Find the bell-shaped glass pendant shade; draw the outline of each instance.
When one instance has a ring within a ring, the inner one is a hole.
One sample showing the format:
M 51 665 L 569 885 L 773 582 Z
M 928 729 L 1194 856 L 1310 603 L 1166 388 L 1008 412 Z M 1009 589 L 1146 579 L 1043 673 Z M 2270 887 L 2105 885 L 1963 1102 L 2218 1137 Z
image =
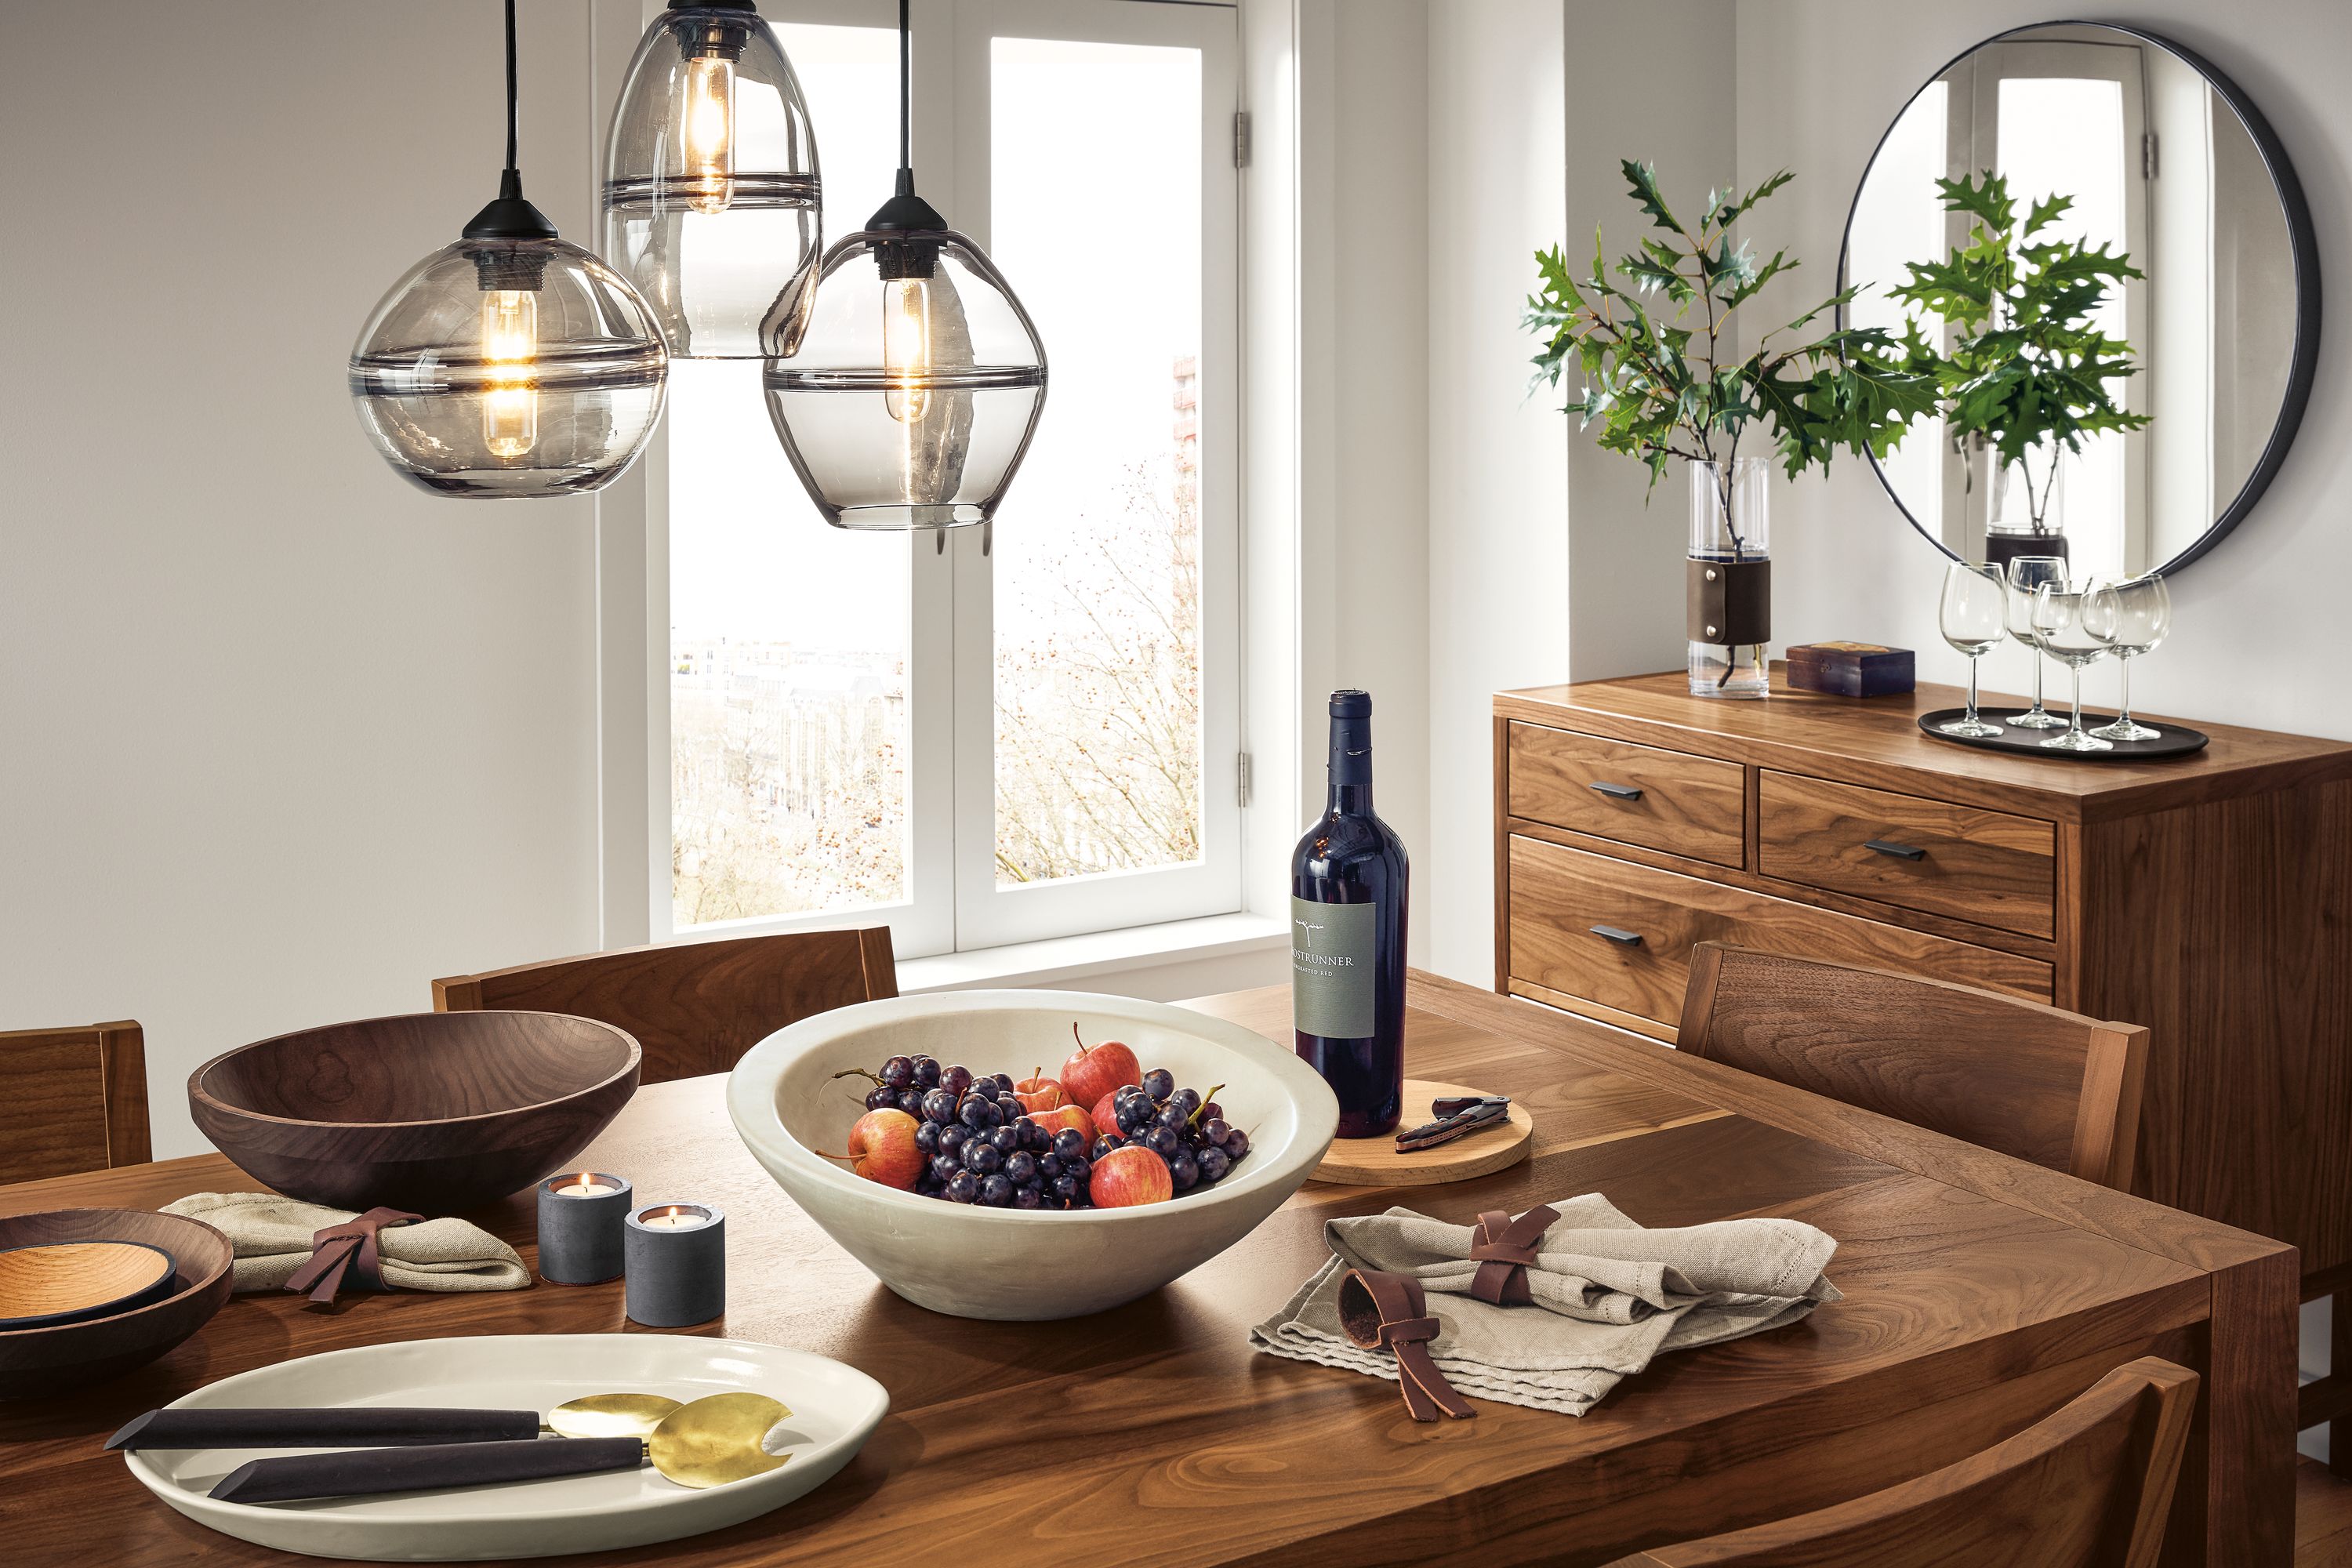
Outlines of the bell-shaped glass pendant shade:
M 463 239 L 429 256 L 393 286 L 364 327 L 351 359 L 349 383 L 362 423 L 383 455 L 409 480 L 435 494 L 477 498 L 556 496 L 596 490 L 624 472 L 644 447 L 663 408 L 667 353 L 644 301 L 611 269 L 582 248 L 551 237 Z
M 1047 374 L 1043 344 L 1015 296 L 982 251 L 961 233 L 943 229 L 863 231 L 840 241 L 824 258 L 808 329 L 794 356 L 769 361 L 763 378 L 772 421 L 807 491 L 830 522 L 849 529 L 942 528 L 990 521 L 1030 442 L 1044 403 Z
M 804 318 L 808 292 L 802 286 L 822 252 L 820 175 L 815 142 L 799 83 L 772 31 L 747 0 L 707 0 L 667 9 L 652 23 L 628 70 L 612 123 L 604 194 L 604 253 L 649 302 L 672 354 L 691 358 L 758 358 L 793 352 Z

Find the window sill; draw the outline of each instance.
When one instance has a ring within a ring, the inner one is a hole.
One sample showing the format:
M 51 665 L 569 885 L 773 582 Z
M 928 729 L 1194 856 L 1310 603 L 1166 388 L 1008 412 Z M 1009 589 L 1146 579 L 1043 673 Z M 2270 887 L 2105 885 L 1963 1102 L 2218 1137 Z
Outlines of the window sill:
M 897 973 L 902 995 L 993 986 L 1060 986 L 1093 976 L 1129 973 L 1197 961 L 1274 951 L 1286 945 L 1289 933 L 1285 921 L 1257 914 L 1233 913 L 898 961 Z

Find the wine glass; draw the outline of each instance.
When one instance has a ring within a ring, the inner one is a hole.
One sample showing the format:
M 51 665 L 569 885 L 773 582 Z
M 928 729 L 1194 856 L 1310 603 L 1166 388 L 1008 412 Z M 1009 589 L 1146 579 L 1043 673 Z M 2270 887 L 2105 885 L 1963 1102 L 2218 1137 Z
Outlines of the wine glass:
M 2129 660 L 2153 649 L 2168 634 L 2171 610 L 2168 587 L 2160 574 L 2150 574 L 2102 587 L 2084 607 L 2084 623 L 2090 635 L 2103 643 L 2122 665 L 2122 696 L 2116 721 L 2089 733 L 2112 741 L 2144 741 L 2160 738 L 2161 731 L 2137 723 L 2131 718 L 2129 701 Z
M 2032 650 L 2040 648 L 2031 623 L 2032 600 L 2037 590 L 2046 584 L 2066 585 L 2068 562 L 2060 556 L 2019 556 L 2010 561 L 2007 576 L 2010 592 L 2007 623 L 2008 634 Z M 2042 666 L 2037 651 L 2033 663 L 2032 708 L 2007 719 L 2007 725 L 2027 729 L 2058 729 L 2065 723 L 2044 707 Z
M 2084 627 L 2084 606 L 2100 589 L 2095 578 L 2079 588 L 2046 582 L 2034 591 L 2029 621 L 2039 649 L 2069 667 L 2073 680 L 2072 716 L 2065 732 L 2039 742 L 2043 747 L 2078 752 L 2112 751 L 2114 742 L 2090 735 L 2083 727 L 2080 689 L 2082 668 L 2105 656 L 2108 647 Z
M 1949 646 L 1969 657 L 1968 703 L 1964 717 L 1937 725 L 1938 732 L 1968 739 L 2003 735 L 2003 726 L 1982 720 L 1978 712 L 1979 657 L 2000 645 L 2007 626 L 2008 589 L 1999 566 L 1954 562 L 1948 568 L 1939 606 L 1939 628 Z

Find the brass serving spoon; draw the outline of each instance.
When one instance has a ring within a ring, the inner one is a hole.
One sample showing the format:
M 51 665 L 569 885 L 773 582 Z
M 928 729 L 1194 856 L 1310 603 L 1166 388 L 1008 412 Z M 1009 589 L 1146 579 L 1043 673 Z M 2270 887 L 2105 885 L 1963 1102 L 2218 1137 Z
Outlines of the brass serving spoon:
M 558 1443 L 537 1440 L 457 1443 L 350 1450 L 254 1460 L 226 1476 L 208 1494 L 215 1499 L 246 1504 L 460 1488 L 633 1468 L 649 1462 L 661 1476 L 680 1486 L 703 1489 L 761 1475 L 786 1464 L 791 1454 L 769 1452 L 767 1441 L 792 1412 L 779 1401 L 758 1394 L 730 1392 L 680 1405 L 646 1434 L 572 1437 Z
M 525 1440 L 547 1432 L 569 1438 L 647 1437 L 663 1420 L 681 1407 L 678 1401 L 656 1394 L 599 1394 L 559 1404 L 542 1420 L 536 1411 L 443 1407 L 338 1406 L 298 1408 L 167 1408 L 146 1413 L 117 1430 L 105 1446 L 111 1450 L 282 1447 L 366 1447 Z

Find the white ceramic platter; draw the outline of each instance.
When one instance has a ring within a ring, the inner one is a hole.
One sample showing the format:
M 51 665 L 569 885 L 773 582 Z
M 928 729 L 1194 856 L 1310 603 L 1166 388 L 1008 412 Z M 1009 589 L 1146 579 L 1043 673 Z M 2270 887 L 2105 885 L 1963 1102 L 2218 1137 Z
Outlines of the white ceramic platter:
M 673 1335 L 639 1334 L 483 1336 L 389 1343 L 311 1355 L 234 1375 L 183 1396 L 173 1407 L 438 1405 L 547 1410 L 568 1399 L 605 1392 L 650 1393 L 684 1400 L 739 1390 L 778 1397 L 793 1412 L 770 1446 L 793 1456 L 787 1464 L 764 1475 L 701 1491 L 675 1485 L 650 1468 L 521 1483 L 341 1500 L 261 1505 L 214 1501 L 205 1493 L 228 1472 L 267 1450 L 152 1450 L 127 1454 L 131 1473 L 172 1508 L 205 1525 L 253 1543 L 316 1556 L 383 1562 L 452 1561 L 542 1556 L 641 1546 L 733 1525 L 798 1500 L 845 1467 L 888 1410 L 887 1393 L 870 1376 L 826 1357 L 765 1344 Z

